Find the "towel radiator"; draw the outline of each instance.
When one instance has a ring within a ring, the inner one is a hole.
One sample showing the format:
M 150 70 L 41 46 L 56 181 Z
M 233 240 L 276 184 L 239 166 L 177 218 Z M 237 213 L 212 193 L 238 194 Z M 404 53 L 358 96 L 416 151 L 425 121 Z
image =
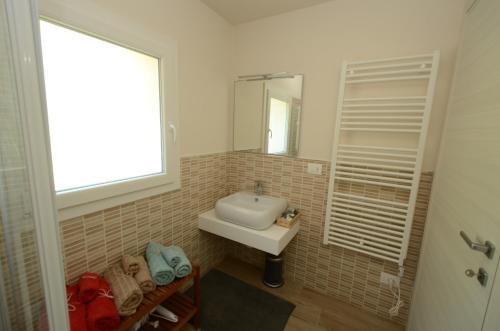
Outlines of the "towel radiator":
M 401 270 L 406 257 L 421 171 L 424 150 L 437 75 L 439 52 L 435 51 L 431 54 L 375 60 L 343 63 L 340 77 L 339 92 L 324 232 L 324 244 L 331 244 L 397 263 Z

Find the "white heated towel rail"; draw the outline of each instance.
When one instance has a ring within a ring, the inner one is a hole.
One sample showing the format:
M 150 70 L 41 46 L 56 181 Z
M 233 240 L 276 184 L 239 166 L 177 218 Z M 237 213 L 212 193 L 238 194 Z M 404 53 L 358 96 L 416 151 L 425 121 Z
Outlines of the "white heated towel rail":
M 397 263 L 402 266 L 406 257 L 421 171 L 422 161 L 437 75 L 439 52 L 435 51 L 431 54 L 369 61 L 345 62 L 342 66 L 332 158 L 327 209 L 325 219 L 324 244 L 332 244 Z

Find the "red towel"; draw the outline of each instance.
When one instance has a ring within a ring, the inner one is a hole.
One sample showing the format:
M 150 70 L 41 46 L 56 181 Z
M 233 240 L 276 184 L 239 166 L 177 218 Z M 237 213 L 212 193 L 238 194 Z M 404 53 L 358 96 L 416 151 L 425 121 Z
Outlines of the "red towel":
M 99 287 L 96 298 L 87 305 L 87 325 L 89 331 L 109 331 L 116 330 L 120 324 L 120 318 L 114 302 L 113 294 L 109 285 L 105 279 L 101 278 Z
M 66 286 L 67 297 L 68 305 L 68 311 L 71 331 L 87 331 L 86 314 L 86 307 L 80 300 L 78 295 L 79 291 L 78 284 L 70 286 Z
M 94 273 L 86 272 L 80 276 L 79 283 L 79 295 L 81 302 L 85 303 L 85 304 L 89 302 L 95 298 L 100 285 L 100 276 Z

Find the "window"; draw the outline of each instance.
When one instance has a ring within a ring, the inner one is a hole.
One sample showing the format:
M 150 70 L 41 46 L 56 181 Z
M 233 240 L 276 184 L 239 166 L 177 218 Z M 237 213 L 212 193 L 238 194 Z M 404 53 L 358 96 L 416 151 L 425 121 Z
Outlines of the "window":
M 109 206 L 138 198 L 137 192 L 142 192 L 141 196 L 179 188 L 179 162 L 177 149 L 175 145 L 175 123 L 176 115 L 175 91 L 169 91 L 167 87 L 175 85 L 175 60 L 171 48 L 159 49 L 155 55 L 130 47 L 41 19 L 41 36 L 46 95 L 55 188 L 59 207 L 63 209 L 108 198 Z M 84 212 L 90 212 L 93 208 L 89 206 Z M 126 195 L 135 192 L 128 200 Z M 99 201 L 99 209 L 105 206 Z

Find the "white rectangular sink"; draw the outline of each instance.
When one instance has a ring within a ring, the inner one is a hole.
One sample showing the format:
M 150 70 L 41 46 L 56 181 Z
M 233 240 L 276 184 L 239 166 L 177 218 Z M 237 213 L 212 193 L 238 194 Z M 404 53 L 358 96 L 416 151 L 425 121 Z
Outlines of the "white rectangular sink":
M 216 202 L 215 211 L 216 215 L 222 220 L 242 226 L 258 230 L 263 230 L 269 228 L 287 207 L 287 201 L 282 198 L 273 197 L 261 195 L 257 195 L 249 192 L 238 192 L 220 199 Z
M 256 230 L 241 226 L 222 220 L 217 217 L 214 209 L 199 215 L 199 219 L 198 228 L 211 233 L 246 245 L 278 256 L 298 232 L 300 226 L 298 221 L 291 229 L 273 224 L 264 230 Z

